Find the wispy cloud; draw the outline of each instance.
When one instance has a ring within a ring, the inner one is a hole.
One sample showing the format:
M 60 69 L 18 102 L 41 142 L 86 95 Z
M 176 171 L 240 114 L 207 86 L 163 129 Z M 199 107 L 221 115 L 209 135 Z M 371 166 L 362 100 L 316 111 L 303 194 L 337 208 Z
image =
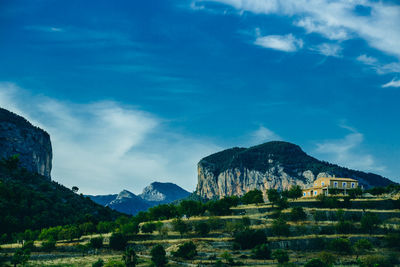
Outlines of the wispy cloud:
M 336 57 L 341 57 L 342 48 L 340 45 L 336 44 L 327 43 L 323 43 L 321 44 L 313 47 L 309 49 L 322 55 Z
M 393 80 L 381 86 L 384 88 L 391 87 L 400 87 L 400 80 L 397 80 L 393 79 Z
M 398 73 L 400 73 L 400 63 L 396 62 L 393 62 L 386 64 L 381 63 L 377 58 L 363 54 L 359 56 L 358 55 L 357 60 L 360 62 L 365 64 L 369 66 L 379 74 Z
M 218 150 L 219 147 L 208 141 L 188 136 L 170 129 L 163 119 L 144 111 L 112 101 L 102 101 L 84 104 L 70 103 L 47 97 L 31 95 L 26 91 L 11 83 L 0 83 L 0 106 L 24 116 L 35 124 L 49 132 L 52 140 L 54 156 L 52 178 L 69 187 L 76 185 L 85 193 L 113 193 L 125 188 L 137 192 L 154 180 L 174 182 L 189 190 L 193 190 L 197 182 L 196 167 L 197 163 L 201 158 Z
M 251 133 L 251 145 L 255 145 L 270 141 L 273 141 L 282 140 L 282 138 L 274 132 L 271 130 L 261 125 L 257 130 Z
M 350 131 L 344 138 L 335 140 L 327 140 L 316 144 L 315 153 L 325 160 L 332 162 L 345 167 L 356 169 L 364 171 L 381 171 L 385 170 L 385 167 L 377 164 L 375 158 L 370 154 L 366 153 L 362 149 L 362 145 L 364 141 L 364 135 L 351 127 L 345 126 L 340 126 Z
M 262 47 L 267 48 L 273 49 L 286 52 L 294 52 L 303 47 L 303 41 L 300 39 L 295 38 L 292 34 L 288 34 L 286 35 L 277 35 L 261 36 L 256 38 L 255 44 Z

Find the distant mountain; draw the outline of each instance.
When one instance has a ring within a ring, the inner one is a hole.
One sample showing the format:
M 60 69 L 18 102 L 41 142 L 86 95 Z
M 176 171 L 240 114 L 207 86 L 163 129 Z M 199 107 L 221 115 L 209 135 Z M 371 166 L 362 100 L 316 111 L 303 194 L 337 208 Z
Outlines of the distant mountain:
M 385 186 L 393 182 L 388 179 L 376 174 L 353 170 L 316 159 L 306 154 L 299 146 L 286 142 L 274 141 L 248 148 L 232 148 L 213 154 L 202 159 L 198 164 L 198 181 L 196 192 L 199 195 L 206 198 L 218 198 L 231 195 L 242 195 L 248 191 L 254 189 L 259 189 L 265 194 L 267 189 L 272 188 L 281 190 L 286 189 L 293 185 L 307 186 L 312 184 L 314 180 L 320 177 L 328 177 L 332 176 L 353 178 L 358 180 L 360 184 L 367 188 L 373 186 Z
M 140 211 L 144 211 L 151 207 L 156 205 L 174 202 L 174 201 L 188 197 L 191 194 L 177 185 L 172 183 L 154 182 L 148 186 L 144 188 L 143 192 L 138 196 L 126 190 L 121 191 L 118 195 L 107 195 L 87 196 L 91 199 L 97 203 L 106 206 L 123 213 L 134 215 Z

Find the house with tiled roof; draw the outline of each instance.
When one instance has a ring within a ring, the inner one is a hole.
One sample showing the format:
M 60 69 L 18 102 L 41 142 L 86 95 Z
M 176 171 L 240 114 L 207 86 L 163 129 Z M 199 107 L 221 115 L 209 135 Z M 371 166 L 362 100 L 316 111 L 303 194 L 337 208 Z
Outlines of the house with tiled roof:
M 359 185 L 357 180 L 350 178 L 325 177 L 321 177 L 316 179 L 311 187 L 303 189 L 303 197 L 315 197 L 322 194 L 329 195 L 329 190 L 345 195 L 347 195 L 347 191 L 358 188 Z

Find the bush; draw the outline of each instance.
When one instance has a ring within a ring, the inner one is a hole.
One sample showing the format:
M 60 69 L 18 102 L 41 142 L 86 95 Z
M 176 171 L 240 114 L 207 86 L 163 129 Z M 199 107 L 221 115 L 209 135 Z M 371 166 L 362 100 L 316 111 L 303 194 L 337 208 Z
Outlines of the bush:
M 97 261 L 92 264 L 92 267 L 103 267 L 104 265 L 104 261 L 102 259 L 98 259 Z
M 257 245 L 252 251 L 253 257 L 256 259 L 271 259 L 271 251 L 268 244 L 259 244 L 261 245 Z
M 262 230 L 258 230 L 246 229 L 243 231 L 241 231 L 234 234 L 234 241 L 237 246 L 242 249 L 251 249 L 258 245 L 265 244 L 263 243 L 267 242 L 267 238 L 265 232 Z
M 371 255 L 366 257 L 365 257 L 361 264 L 361 267 L 391 267 L 395 266 L 396 262 L 394 262 L 392 258 L 387 257 L 380 255 Z
M 125 267 L 124 263 L 120 261 L 116 260 L 110 260 L 103 266 L 106 267 Z
M 313 258 L 315 259 L 312 259 L 305 264 L 304 267 L 323 267 L 327 266 L 322 260 L 318 258 Z
M 327 266 L 331 266 L 336 262 L 337 256 L 331 253 L 324 251 L 323 251 L 318 254 L 318 258 Z M 322 248 L 323 250 L 323 247 Z
M 195 230 L 198 235 L 202 236 L 206 236 L 210 231 L 210 227 L 208 223 L 204 222 L 200 222 L 196 224 L 195 225 Z
M 172 223 L 173 229 L 175 231 L 179 232 L 181 236 L 189 231 L 189 225 L 183 221 L 179 218 L 175 219 L 174 219 Z
M 22 249 L 25 250 L 29 250 L 31 252 L 35 249 L 34 242 L 30 240 L 31 241 L 27 241 L 23 244 Z
M 56 241 L 51 239 L 50 240 L 44 241 L 42 242 L 41 247 L 43 251 L 50 252 L 54 250 L 56 246 Z
M 326 213 L 327 212 L 323 211 L 316 210 L 314 214 L 314 220 L 317 221 L 326 221 L 327 219 Z
M 186 241 L 183 245 L 179 246 L 178 250 L 175 252 L 173 252 L 173 256 L 186 259 L 193 259 L 197 254 L 197 252 L 195 244 L 191 241 L 187 242 Z
M 138 258 L 133 248 L 131 247 L 130 247 L 126 249 L 123 255 L 123 260 L 124 262 L 126 267 L 134 267 L 136 266 L 138 262 Z
M 222 220 L 218 217 L 216 217 L 212 216 L 207 219 L 207 222 L 210 227 L 210 230 L 218 230 L 224 227 L 224 223 L 225 224 L 223 220 Z
M 17 249 L 13 255 L 11 261 L 11 263 L 15 266 L 19 264 L 21 264 L 23 267 L 29 260 L 30 256 L 30 252 L 29 250 Z
M 290 234 L 290 227 L 287 223 L 286 221 L 281 218 L 277 218 L 279 219 L 274 220 L 272 224 L 272 233 L 277 236 L 289 236 Z
M 391 248 L 393 248 L 399 250 L 400 248 L 400 233 L 392 233 L 385 236 L 385 246 Z
M 198 201 L 190 200 L 183 200 L 179 203 L 178 210 L 181 216 L 182 215 L 186 215 L 187 218 L 194 216 L 200 215 L 204 212 L 204 208 L 202 203 Z
M 279 262 L 277 263 L 283 264 L 289 261 L 289 257 L 287 252 L 285 250 L 277 249 L 279 250 L 275 250 L 272 254 L 273 258 L 277 260 Z
M 306 213 L 305 213 L 303 208 L 301 207 L 293 207 L 291 210 L 290 214 L 290 218 L 292 221 L 296 221 L 305 220 L 307 217 Z
M 339 221 L 335 226 L 336 232 L 339 234 L 349 234 L 354 232 L 355 231 L 355 227 L 353 223 L 349 221 Z
M 334 251 L 339 253 L 350 254 L 352 251 L 352 249 L 350 241 L 347 239 L 339 238 L 330 241 L 328 247 L 331 251 Z
M 153 247 L 150 253 L 151 255 L 151 259 L 155 266 L 157 267 L 161 267 L 166 265 L 167 263 L 166 253 L 164 247 L 161 245 L 157 245 Z
M 146 223 L 141 226 L 141 231 L 144 233 L 153 233 L 156 229 L 157 227 L 156 223 L 150 222 L 148 223 Z
M 98 237 L 90 239 L 90 246 L 95 249 L 99 249 L 103 247 L 103 237 Z
M 359 255 L 359 254 L 364 253 L 364 252 L 372 249 L 373 247 L 372 243 L 367 239 L 359 239 L 358 241 L 354 243 L 353 247 L 354 251 L 357 253 L 357 259 Z
M 127 239 L 123 234 L 119 233 L 113 233 L 110 238 L 109 245 L 111 249 L 116 250 L 124 250 L 127 244 Z

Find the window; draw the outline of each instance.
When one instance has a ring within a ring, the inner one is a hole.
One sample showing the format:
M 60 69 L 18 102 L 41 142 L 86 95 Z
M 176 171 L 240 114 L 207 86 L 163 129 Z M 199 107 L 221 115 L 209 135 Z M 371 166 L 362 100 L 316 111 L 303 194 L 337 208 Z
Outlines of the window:
M 351 184 L 351 188 L 355 188 L 355 183 L 353 181 Z
M 306 193 L 304 191 L 303 196 L 306 196 Z
M 308 195 L 310 195 L 310 192 L 308 192 Z
M 338 186 L 338 182 L 334 182 L 334 187 L 337 188 Z
M 314 191 L 314 195 L 317 195 L 317 191 Z
M 317 186 L 317 182 L 316 183 L 315 181 L 314 186 Z
M 347 184 L 347 182 L 342 182 L 342 187 L 345 188 L 346 188 Z
M 321 185 L 324 186 L 326 184 L 323 182 L 321 182 Z

